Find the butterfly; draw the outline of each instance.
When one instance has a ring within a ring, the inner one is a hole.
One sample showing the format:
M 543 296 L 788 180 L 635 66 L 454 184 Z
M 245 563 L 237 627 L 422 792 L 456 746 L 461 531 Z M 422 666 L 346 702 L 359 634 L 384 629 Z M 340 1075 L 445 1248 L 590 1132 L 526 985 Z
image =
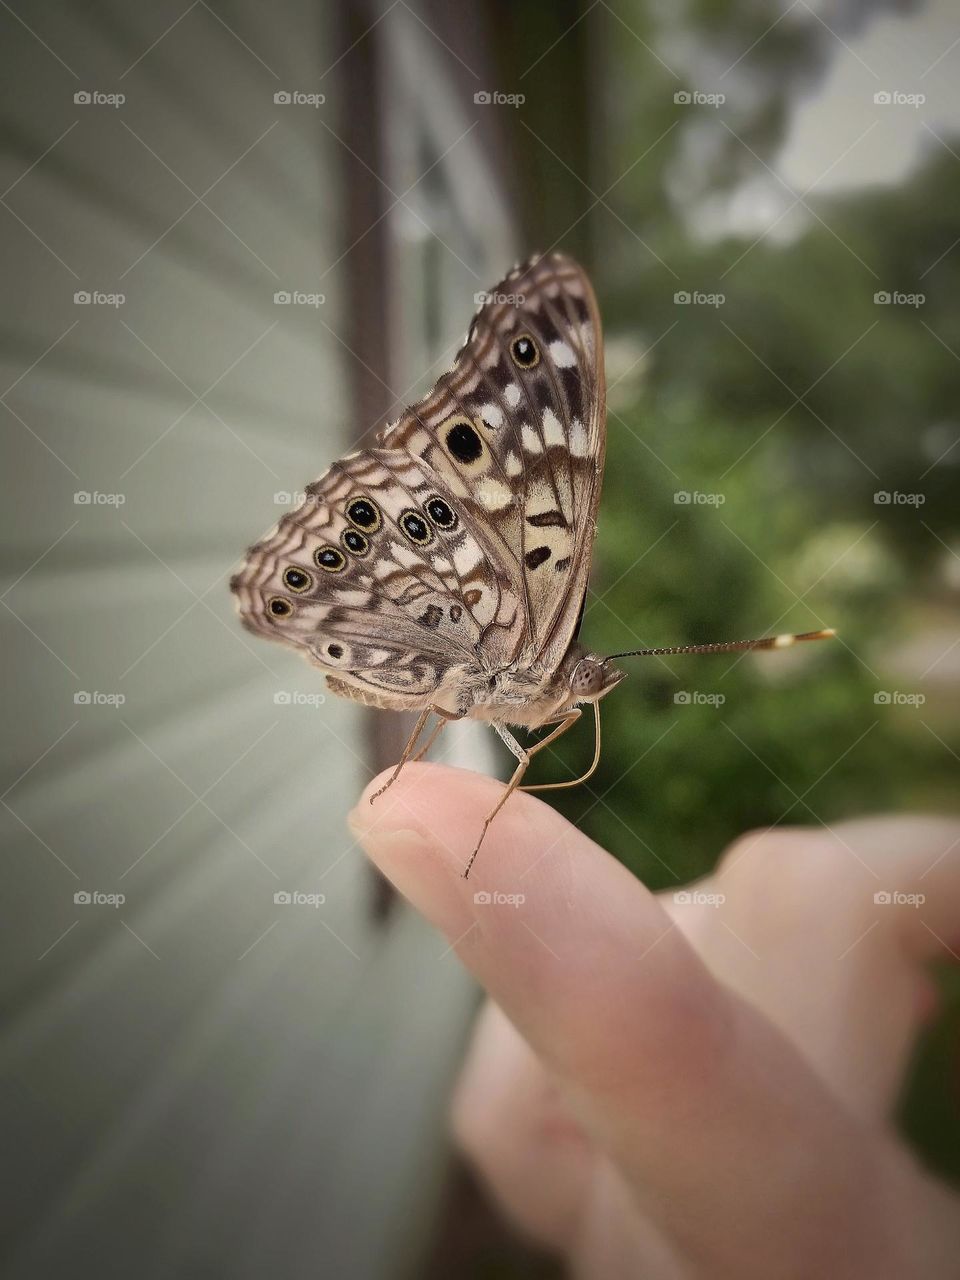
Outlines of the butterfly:
M 424 398 L 382 431 L 375 447 L 345 455 L 306 489 L 303 502 L 251 548 L 231 583 L 243 625 L 259 635 L 294 646 L 323 671 L 331 692 L 371 707 L 420 713 L 416 726 L 382 795 L 407 761 L 425 755 L 447 722 L 469 717 L 490 723 L 517 761 L 501 799 L 486 818 L 463 875 L 468 875 L 489 826 L 520 782 L 532 758 L 577 722 L 584 704 L 594 708 L 595 748 L 592 764 L 579 779 L 520 789 L 545 790 L 577 785 L 591 777 L 600 759 L 600 702 L 627 674 L 611 664 L 618 657 L 776 648 L 832 634 L 828 631 L 719 644 L 671 646 L 600 657 L 579 643 L 603 474 L 606 434 L 604 366 L 600 314 L 588 276 L 572 258 L 553 251 L 520 264 L 486 296 L 451 367 Z M 528 747 L 518 742 L 514 728 L 551 730 Z M 437 721 L 420 752 L 416 748 L 432 713 Z

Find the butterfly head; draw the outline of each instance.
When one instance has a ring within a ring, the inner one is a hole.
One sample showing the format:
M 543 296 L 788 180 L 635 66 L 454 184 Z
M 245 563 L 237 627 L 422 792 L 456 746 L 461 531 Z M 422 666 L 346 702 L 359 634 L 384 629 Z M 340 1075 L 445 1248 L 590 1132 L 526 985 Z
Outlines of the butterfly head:
M 597 701 L 622 681 L 625 677 L 626 673 L 617 669 L 608 661 L 596 655 L 584 654 L 575 660 L 569 678 L 569 700 L 568 705 L 573 706 L 579 703 Z

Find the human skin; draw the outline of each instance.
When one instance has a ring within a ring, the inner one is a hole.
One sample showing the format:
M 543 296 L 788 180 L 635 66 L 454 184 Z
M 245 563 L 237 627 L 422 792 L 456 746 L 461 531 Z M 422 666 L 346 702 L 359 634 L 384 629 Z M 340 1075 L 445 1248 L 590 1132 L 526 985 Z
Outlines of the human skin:
M 786 828 L 746 834 L 731 847 L 689 903 L 652 893 L 615 859 L 532 795 L 515 794 L 491 827 L 468 882 L 460 874 L 502 784 L 461 770 L 427 764 L 407 766 L 389 792 L 372 806 L 366 800 L 385 779 L 373 780 L 350 824 L 381 872 L 441 932 L 491 997 L 480 1017 L 453 1104 L 454 1132 L 505 1213 L 527 1234 L 567 1259 L 574 1275 L 607 1280 L 629 1277 L 724 1279 L 950 1277 L 960 1273 L 960 1200 L 921 1167 L 892 1128 L 891 1116 L 916 1035 L 936 1007 L 928 962 L 960 952 L 960 822 L 930 817 L 869 818 L 826 828 Z M 878 890 L 925 895 L 921 906 L 873 901 Z M 523 897 L 522 903 L 475 901 L 482 890 Z

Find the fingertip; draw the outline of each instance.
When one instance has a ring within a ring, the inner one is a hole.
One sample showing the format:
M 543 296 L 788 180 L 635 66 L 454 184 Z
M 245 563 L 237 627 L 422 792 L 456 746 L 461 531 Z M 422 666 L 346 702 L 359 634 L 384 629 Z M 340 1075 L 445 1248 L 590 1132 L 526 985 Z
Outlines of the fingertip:
M 483 836 L 485 823 L 504 796 L 505 783 L 497 779 L 444 765 L 426 763 L 406 765 L 398 777 L 378 796 L 392 775 L 387 771 L 370 782 L 348 819 L 352 831 L 388 877 L 396 866 L 396 845 L 416 839 L 432 848 L 436 863 L 461 880 L 483 835 L 482 844 L 463 888 L 516 891 L 521 877 L 531 886 L 555 888 L 563 879 L 574 849 L 582 856 L 584 848 L 608 857 L 548 804 L 518 790 L 511 794 Z
M 503 794 L 503 783 L 465 770 L 430 763 L 408 764 L 392 782 L 393 769 L 372 780 L 348 818 L 350 828 L 372 861 L 400 892 L 435 925 L 455 940 L 474 920 L 475 873 L 466 881 L 463 874 L 483 828 L 483 820 Z M 483 843 L 482 857 L 496 860 L 502 853 L 499 818 Z
M 366 786 L 350 818 L 352 824 L 357 811 L 364 807 L 364 803 L 391 797 L 404 808 L 422 818 L 429 815 L 429 807 L 435 801 L 454 792 L 468 794 L 475 791 L 503 785 L 495 780 L 465 769 L 429 762 L 405 764 L 394 781 L 395 765 L 388 768 L 372 779 Z

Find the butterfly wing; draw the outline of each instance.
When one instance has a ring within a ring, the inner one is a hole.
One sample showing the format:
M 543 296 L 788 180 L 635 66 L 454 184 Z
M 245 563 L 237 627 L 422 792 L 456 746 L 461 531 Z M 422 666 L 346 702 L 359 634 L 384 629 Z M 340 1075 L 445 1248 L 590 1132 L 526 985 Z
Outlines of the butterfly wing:
M 587 276 L 570 258 L 554 253 L 533 259 L 510 274 L 480 308 L 452 370 L 441 377 L 432 392 L 384 432 L 378 448 L 349 455 L 308 488 L 304 502 L 249 551 L 242 570 L 231 582 L 246 627 L 299 648 L 332 677 L 334 691 L 382 706 L 414 709 L 435 703 L 456 711 L 469 702 L 469 684 L 510 663 L 551 673 L 562 660 L 576 629 L 587 581 L 602 474 L 605 435 L 604 392 L 599 315 Z
M 421 460 L 401 450 L 380 448 L 348 455 L 307 489 L 304 501 L 249 551 L 242 569 L 231 581 L 243 623 L 252 632 L 293 645 L 334 678 L 336 692 L 379 706 L 411 710 L 435 703 L 457 710 L 463 670 L 476 666 L 476 652 L 485 626 L 517 613 L 517 605 L 458 512 L 459 502 Z
M 588 579 L 603 470 L 605 443 L 605 390 L 600 319 L 595 297 L 585 272 L 568 256 L 554 253 L 530 259 L 499 284 L 476 315 L 452 370 L 441 377 L 432 392 L 383 435 L 383 445 L 420 456 L 457 497 L 474 529 L 483 529 L 498 567 L 521 602 L 523 615 L 512 628 L 485 631 L 482 647 L 491 664 L 514 662 L 551 672 L 560 664 L 576 632 Z

